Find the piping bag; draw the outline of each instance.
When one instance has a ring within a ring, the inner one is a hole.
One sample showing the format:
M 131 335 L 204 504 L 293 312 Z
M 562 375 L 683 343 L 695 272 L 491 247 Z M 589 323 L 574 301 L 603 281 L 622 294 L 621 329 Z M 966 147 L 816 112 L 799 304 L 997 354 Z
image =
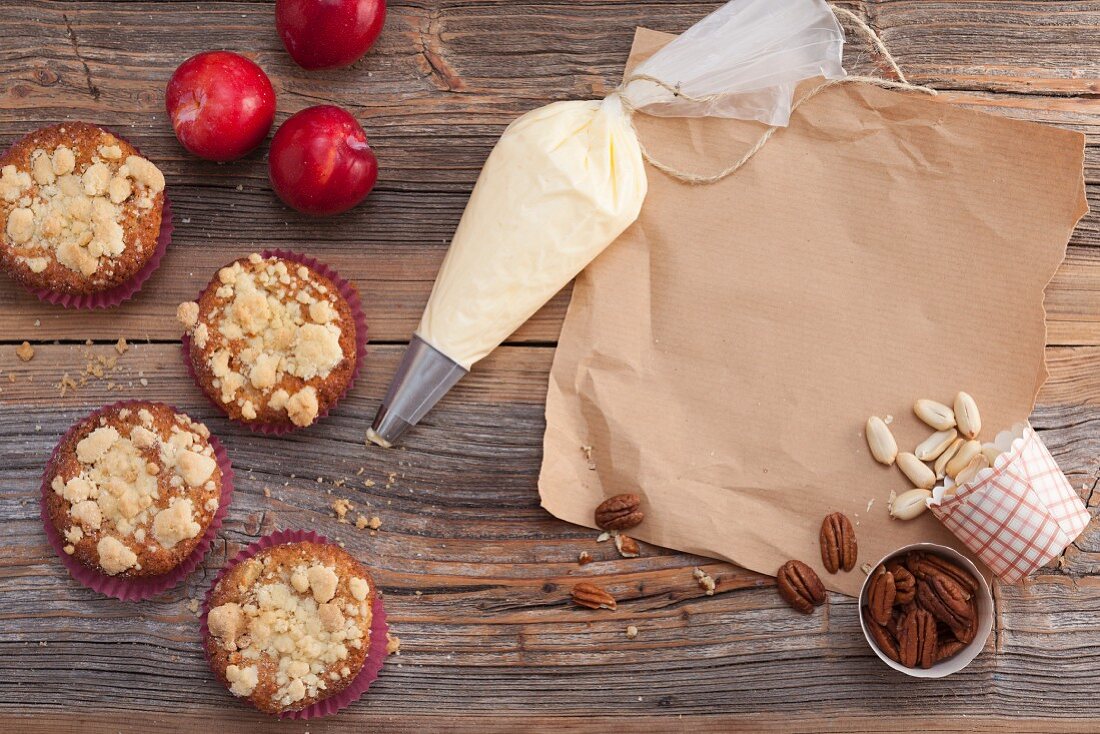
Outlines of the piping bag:
M 709 116 L 753 120 L 779 127 L 788 125 L 795 86 L 811 77 L 841 78 L 845 73 L 841 64 L 844 35 L 825 0 L 731 0 L 637 67 L 620 87 L 602 100 L 556 102 L 524 114 L 507 127 L 484 165 L 439 272 L 424 314 L 366 437 L 371 441 L 388 448 L 413 426 L 476 364 L 528 319 L 637 219 L 646 194 L 645 153 L 630 119 L 636 113 L 677 117 Z

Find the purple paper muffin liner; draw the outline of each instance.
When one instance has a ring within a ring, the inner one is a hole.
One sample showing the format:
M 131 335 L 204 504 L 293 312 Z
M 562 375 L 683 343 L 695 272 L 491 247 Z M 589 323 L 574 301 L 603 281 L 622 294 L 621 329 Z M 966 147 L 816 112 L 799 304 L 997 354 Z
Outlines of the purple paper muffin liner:
M 330 280 L 349 306 L 356 331 L 356 363 L 345 388 L 333 403 L 320 412 L 312 424 L 300 427 L 290 422 L 280 423 L 242 421 L 232 417 L 218 400 L 203 389 L 191 359 L 191 339 L 188 333 L 183 334 L 181 341 L 183 360 L 189 375 L 211 403 L 235 422 L 247 426 L 250 430 L 267 435 L 282 435 L 312 427 L 328 415 L 353 387 L 361 370 L 366 354 L 368 341 L 366 320 L 358 292 L 354 285 L 341 277 L 337 271 L 312 257 L 280 249 L 272 250 L 265 249 L 261 253 L 262 258 L 276 257 L 304 265 Z M 206 291 L 205 286 L 196 300 Z
M 160 229 L 154 251 L 143 267 L 131 278 L 109 289 L 95 293 L 85 294 L 66 294 L 43 288 L 35 288 L 23 285 L 24 289 L 43 301 L 66 308 L 91 310 L 111 308 L 131 299 L 141 288 L 146 280 L 157 270 L 171 242 L 174 227 L 171 206 L 165 189 L 163 200 Z M 124 137 L 105 127 L 99 127 L 131 145 Z M 6 150 L 9 151 L 23 139 L 20 139 Z M 136 151 L 140 154 L 140 150 L 133 146 Z
M 55 447 L 44 471 L 41 486 L 41 516 L 48 541 L 65 567 L 77 582 L 99 593 L 125 601 L 143 601 L 177 585 L 193 572 L 208 552 L 228 510 L 232 497 L 234 471 L 224 447 L 213 434 L 209 439 L 217 463 L 222 473 L 221 491 L 218 508 L 200 541 L 189 556 L 168 573 L 159 576 L 142 578 L 122 578 L 105 574 L 82 564 L 63 550 L 65 543 L 49 516 L 47 501 L 48 493 L 53 491 L 50 485 L 60 447 L 67 441 L 82 419 L 69 428 Z M 87 417 L 91 418 L 109 410 L 147 402 L 128 400 L 102 407 Z M 172 406 L 167 406 L 177 413 L 183 413 Z
M 280 713 L 277 718 L 302 720 L 332 715 L 359 699 L 370 687 L 377 678 L 387 656 L 388 628 L 385 611 L 380 597 L 376 594 L 372 609 L 372 618 L 368 651 L 362 668 L 350 685 L 338 693 L 299 710 Z M 312 531 L 290 530 L 279 530 L 261 538 L 240 552 L 221 570 L 208 589 L 203 601 L 200 630 L 204 654 L 208 665 L 213 669 L 207 645 L 209 634 L 207 619 L 210 609 L 210 598 L 221 579 L 234 567 L 272 546 L 303 542 L 332 544 L 327 538 Z M 251 706 L 252 702 L 248 699 L 238 699 Z

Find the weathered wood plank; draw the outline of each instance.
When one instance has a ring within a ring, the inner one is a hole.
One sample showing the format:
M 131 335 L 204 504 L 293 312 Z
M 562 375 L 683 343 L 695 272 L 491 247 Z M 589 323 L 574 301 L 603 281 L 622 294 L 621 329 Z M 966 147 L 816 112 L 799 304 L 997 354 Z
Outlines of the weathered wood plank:
M 838 715 L 811 713 L 797 715 L 731 715 L 719 713 L 680 714 L 673 718 L 651 713 L 647 710 L 620 716 L 574 714 L 535 716 L 531 715 L 481 716 L 475 720 L 440 714 L 394 713 L 375 711 L 361 722 L 378 732 L 476 732 L 483 734 L 554 731 L 567 732 L 610 731 L 645 734 L 655 731 L 763 731 L 781 734 L 821 734 L 828 732 L 859 734 L 906 730 L 934 734 L 950 732 L 1001 731 L 1093 734 L 1092 723 L 1052 719 L 990 717 L 973 715 L 932 718 L 925 716 L 903 716 L 894 718 L 887 724 L 882 716 Z M 25 734 L 49 734 L 72 727 L 95 731 L 123 731 L 136 720 L 131 716 L 107 713 L 70 713 L 0 719 Z M 175 712 L 142 720 L 142 731 L 151 734 L 171 734 L 196 731 L 209 724 L 209 717 L 188 712 Z M 270 722 L 253 715 L 236 722 L 235 734 L 264 734 L 268 732 L 302 732 L 303 722 Z M 342 714 L 340 719 L 312 720 L 307 724 L 314 734 L 347 731 Z
M 0 307 L 13 317 L 0 322 L 0 341 L 25 338 L 26 327 L 38 319 L 47 338 L 174 338 L 179 334 L 170 317 L 175 304 L 193 295 L 222 263 L 251 249 L 269 245 L 303 248 L 339 267 L 363 288 L 373 337 L 386 342 L 408 339 L 482 161 L 504 125 L 519 113 L 550 100 L 604 93 L 616 83 L 634 26 L 643 22 L 669 31 L 684 27 L 716 3 L 667 2 L 553 3 L 452 2 L 429 5 L 392 4 L 389 25 L 377 49 L 352 71 L 309 74 L 292 65 L 271 29 L 271 6 L 254 3 L 206 3 L 184 13 L 185 4 L 38 2 L 0 7 L 0 23 L 13 30 L 0 53 L 0 145 L 46 122 L 85 117 L 116 127 L 165 168 L 176 213 L 176 239 L 161 269 L 132 304 L 110 316 L 63 313 L 4 284 L 0 288 Z M 262 151 L 232 165 L 206 164 L 185 155 L 173 138 L 162 109 L 161 88 L 179 59 L 210 46 L 247 49 L 269 71 L 280 91 L 280 117 L 317 101 L 333 101 L 356 109 L 378 151 L 383 169 L 380 186 L 365 205 L 342 217 L 322 221 L 299 216 L 279 204 L 270 191 Z M 1097 61 L 1082 54 L 1100 20 L 1097 3 L 1043 3 L 1043 18 L 1037 19 L 1032 2 L 962 3 L 890 2 L 861 5 L 906 65 L 945 70 L 934 82 L 944 86 L 960 68 L 973 73 L 975 55 L 990 32 L 998 36 L 1001 61 L 988 72 L 1000 91 L 1012 79 L 1088 79 Z M 1084 130 L 1091 140 L 1086 171 L 1093 211 L 1074 235 L 1075 249 L 1050 298 L 1053 342 L 1069 344 L 1100 344 L 1095 305 L 1086 288 L 1065 296 L 1059 286 L 1092 278 L 1091 256 L 1076 249 L 1100 245 L 1100 100 L 1091 97 L 1053 98 L 1031 96 L 1032 85 L 1012 89 L 1022 94 L 990 93 L 981 85 L 943 96 L 954 102 Z M 567 298 L 560 296 L 515 336 L 517 342 L 550 342 L 556 338 Z M 853 38 L 847 59 L 869 69 L 867 47 Z M 1030 43 L 1025 31 L 1040 23 L 1044 44 Z M 1086 270 L 1078 275 L 1071 267 L 1083 259 Z M 944 29 L 954 29 L 950 44 L 943 41 Z M 433 54 L 436 66 L 426 63 L 425 49 Z

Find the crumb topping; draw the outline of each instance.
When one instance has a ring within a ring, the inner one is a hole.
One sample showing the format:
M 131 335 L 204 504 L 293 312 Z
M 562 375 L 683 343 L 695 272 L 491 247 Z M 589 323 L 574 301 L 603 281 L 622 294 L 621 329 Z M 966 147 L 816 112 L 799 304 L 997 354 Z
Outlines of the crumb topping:
M 19 248 L 19 259 L 34 273 L 44 272 L 52 260 L 88 278 L 124 253 L 126 245 L 122 223 L 125 206 L 132 205 L 141 210 L 153 209 L 157 195 L 164 190 L 165 180 L 158 168 L 147 159 L 136 155 L 124 156 L 118 140 L 103 132 L 100 145 L 88 162 L 79 164 L 72 148 L 62 145 L 50 150 L 37 148 L 30 155 L 30 171 L 21 171 L 12 163 L 0 169 L 0 199 L 12 206 L 7 218 L 6 235 L 10 243 Z
M 135 566 L 137 562 L 137 556 L 133 551 L 113 536 L 105 536 L 96 544 L 102 569 L 110 575 L 115 575 Z
M 284 411 L 295 425 L 308 426 L 316 420 L 320 409 L 318 393 L 313 385 L 298 386 L 303 381 L 326 378 L 345 358 L 341 344 L 342 324 L 336 305 L 337 294 L 306 267 L 278 258 L 263 258 L 254 252 L 243 264 L 240 260 L 219 270 L 215 294 L 217 305 L 202 319 L 197 302 L 181 303 L 176 316 L 199 349 L 210 347 L 207 361 L 219 399 L 225 404 L 236 404 L 246 420 L 255 419 L 262 408 Z M 296 378 L 293 391 L 288 391 L 287 378 Z
M 118 412 L 119 422 L 110 425 L 102 415 L 96 428 L 76 444 L 75 453 L 79 471 L 66 479 L 59 473 L 53 477 L 52 490 L 69 504 L 68 515 L 72 525 L 63 531 L 66 541 L 74 545 L 93 532 L 101 535 L 96 544 L 99 565 L 110 575 L 141 568 L 135 549 L 154 544 L 168 551 L 182 541 L 197 537 L 203 531 L 188 493 L 194 490 L 209 492 L 216 489 L 213 477 L 217 465 L 206 427 L 181 414 L 176 414 L 169 431 L 164 431 L 155 423 L 153 414 L 144 407 L 133 413 L 127 408 Z M 211 512 L 217 508 L 217 495 L 205 501 L 205 508 Z
M 235 654 L 233 663 L 226 667 L 226 678 L 234 695 L 248 697 L 259 684 L 259 669 L 274 670 L 274 699 L 281 707 L 290 707 L 306 698 L 314 697 L 327 689 L 330 683 L 351 676 L 352 670 L 340 663 L 348 658 L 350 648 L 360 649 L 368 642 L 370 613 L 368 598 L 370 587 L 366 578 L 347 577 L 343 590 L 335 568 L 320 562 L 302 563 L 288 567 L 272 564 L 269 556 L 247 560 L 238 588 L 243 593 L 239 602 L 225 603 L 210 610 L 207 620 L 209 630 L 218 645 Z

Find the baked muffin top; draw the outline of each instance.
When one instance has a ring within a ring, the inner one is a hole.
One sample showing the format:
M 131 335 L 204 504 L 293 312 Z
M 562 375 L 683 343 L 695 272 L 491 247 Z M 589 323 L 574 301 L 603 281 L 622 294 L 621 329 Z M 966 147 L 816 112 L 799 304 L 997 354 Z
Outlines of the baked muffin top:
M 85 565 L 112 576 L 139 577 L 161 575 L 175 568 L 195 549 L 218 509 L 223 476 L 209 441 L 208 428 L 163 404 L 148 402 L 110 408 L 83 419 L 62 442 L 52 465 L 47 506 L 53 524 L 65 542 L 64 551 Z
M 0 262 L 15 279 L 31 287 L 69 293 L 94 293 L 117 286 L 136 275 L 154 253 L 160 231 L 165 181 L 159 169 L 126 142 L 96 126 L 85 123 L 66 123 L 37 130 L 22 139 L 0 158 Z
M 230 569 L 212 590 L 207 621 L 209 634 L 205 642 L 215 673 L 233 695 L 248 698 L 258 709 L 270 713 L 298 710 L 340 692 L 352 682 L 363 667 L 369 649 L 374 586 L 370 575 L 354 558 L 337 546 L 323 543 L 301 542 L 272 546 Z
M 176 314 L 191 338 L 190 357 L 201 387 L 233 418 L 247 422 L 308 426 L 339 399 L 350 381 L 357 360 L 356 329 L 350 306 L 330 280 L 306 265 L 276 257 L 265 258 L 255 253 L 221 269 L 197 301 L 180 304 Z

